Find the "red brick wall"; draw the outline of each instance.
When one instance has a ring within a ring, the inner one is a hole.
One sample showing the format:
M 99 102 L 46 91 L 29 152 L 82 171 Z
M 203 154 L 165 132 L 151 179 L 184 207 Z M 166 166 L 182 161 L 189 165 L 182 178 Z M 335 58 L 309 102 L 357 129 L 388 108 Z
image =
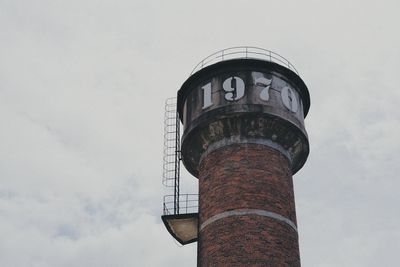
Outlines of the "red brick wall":
M 200 225 L 213 216 L 226 211 L 241 209 L 257 209 L 276 213 L 290 220 L 296 224 L 296 218 L 292 178 L 289 161 L 278 151 L 263 145 L 253 144 L 238 144 L 228 146 L 215 150 L 205 157 L 201 163 L 199 172 L 200 202 Z M 198 252 L 198 261 L 200 266 L 300 266 L 297 232 L 287 224 L 276 219 L 257 215 L 242 215 L 222 218 L 208 225 L 199 233 Z

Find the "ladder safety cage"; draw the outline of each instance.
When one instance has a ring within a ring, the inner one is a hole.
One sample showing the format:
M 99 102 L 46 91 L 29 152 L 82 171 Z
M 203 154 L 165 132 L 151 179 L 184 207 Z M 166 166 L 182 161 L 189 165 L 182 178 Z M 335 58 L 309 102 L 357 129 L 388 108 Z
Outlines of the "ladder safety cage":
M 179 214 L 179 198 L 180 168 L 180 124 L 179 117 L 177 109 L 177 97 L 168 98 L 165 103 L 164 130 L 164 139 L 163 172 L 163 178 L 162 182 L 164 186 L 169 187 L 173 187 L 174 193 L 173 210 L 174 214 Z

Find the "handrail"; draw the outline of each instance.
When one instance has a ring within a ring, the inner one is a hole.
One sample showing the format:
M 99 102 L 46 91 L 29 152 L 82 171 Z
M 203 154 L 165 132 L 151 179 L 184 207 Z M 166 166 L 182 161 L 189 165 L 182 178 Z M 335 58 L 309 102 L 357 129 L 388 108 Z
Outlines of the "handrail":
M 261 48 L 252 46 L 237 46 L 224 49 L 213 53 L 202 60 L 195 66 L 189 76 L 202 69 L 210 65 L 223 61 L 234 59 L 246 58 L 266 60 L 267 61 L 276 63 L 285 67 L 293 71 L 299 75 L 299 74 L 295 67 L 287 59 L 275 52 Z
M 163 214 L 166 215 L 178 214 L 197 213 L 198 211 L 198 194 L 180 194 L 179 197 L 179 206 L 178 204 L 179 209 L 178 210 L 174 209 L 175 200 L 174 199 L 174 195 L 165 195 L 163 201 Z

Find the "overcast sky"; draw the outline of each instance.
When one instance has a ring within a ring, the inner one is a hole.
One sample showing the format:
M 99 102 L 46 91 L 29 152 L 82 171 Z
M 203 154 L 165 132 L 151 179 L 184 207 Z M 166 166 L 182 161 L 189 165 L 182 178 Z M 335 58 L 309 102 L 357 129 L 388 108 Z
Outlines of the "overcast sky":
M 303 267 L 370 266 L 393 266 L 397 263 L 400 246 L 400 180 L 398 176 L 400 169 L 400 110 L 399 72 L 400 68 L 399 1 L 336 0 L 332 1 L 141 1 L 133 0 L 121 1 L 0 0 L 0 266 L 8 267 L 77 266 L 196 266 L 196 244 L 179 247 L 166 230 L 160 219 L 163 194 L 169 193 L 161 186 L 164 100 L 175 94 L 194 66 L 203 58 L 217 50 L 238 45 L 258 46 L 280 53 L 294 64 L 310 89 L 311 109 L 305 121 L 310 140 L 311 153 L 305 166 L 294 178 L 301 258 Z M 192 193 L 196 190 L 196 179 L 184 173 L 182 191 Z

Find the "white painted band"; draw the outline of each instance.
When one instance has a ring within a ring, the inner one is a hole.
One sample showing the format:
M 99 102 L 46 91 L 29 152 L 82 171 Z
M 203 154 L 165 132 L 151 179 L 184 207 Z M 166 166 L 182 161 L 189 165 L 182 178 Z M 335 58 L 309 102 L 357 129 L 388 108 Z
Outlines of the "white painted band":
M 233 210 L 220 213 L 216 215 L 215 215 L 208 219 L 200 225 L 200 231 L 201 231 L 210 224 L 221 219 L 228 217 L 234 216 L 253 215 L 262 216 L 274 219 L 282 222 L 290 226 L 293 230 L 297 232 L 297 228 L 295 224 L 292 221 L 285 217 L 279 214 L 272 212 L 263 210 L 255 209 L 236 209 L 238 210 Z

